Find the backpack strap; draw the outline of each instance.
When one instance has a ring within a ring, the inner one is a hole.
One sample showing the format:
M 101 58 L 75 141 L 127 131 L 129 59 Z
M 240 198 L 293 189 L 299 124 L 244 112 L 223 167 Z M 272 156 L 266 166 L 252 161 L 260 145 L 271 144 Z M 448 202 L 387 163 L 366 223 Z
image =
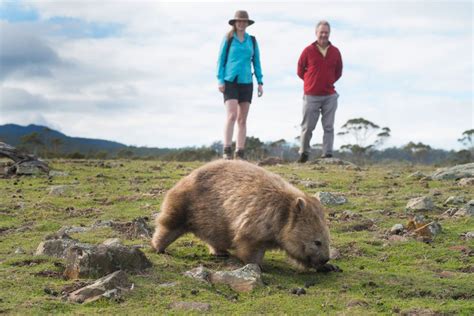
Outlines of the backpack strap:
M 255 36 L 251 36 L 253 47 L 254 54 L 252 56 L 252 61 L 253 63 L 255 53 L 256 41 L 256 40 Z
M 231 45 L 234 38 L 233 39 L 233 35 L 231 38 L 227 40 L 227 44 L 224 61 L 224 67 L 227 63 L 228 57 Z M 251 38 L 253 46 L 253 51 L 255 52 L 256 43 L 256 39 L 254 35 L 253 37 L 251 34 Z M 254 54 L 252 56 L 252 61 L 253 63 Z
M 227 63 L 228 57 L 231 45 L 233 40 L 233 36 L 231 37 L 227 40 L 227 45 L 225 54 L 224 63 L 224 67 Z

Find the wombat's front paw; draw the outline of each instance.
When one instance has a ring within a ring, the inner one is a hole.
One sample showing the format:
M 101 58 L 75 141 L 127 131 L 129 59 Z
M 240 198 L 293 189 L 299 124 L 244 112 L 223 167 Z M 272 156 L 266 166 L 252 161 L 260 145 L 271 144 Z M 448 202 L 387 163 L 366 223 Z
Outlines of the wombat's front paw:
M 326 263 L 326 264 L 323 265 L 317 268 L 316 271 L 321 273 L 338 272 L 343 272 L 343 270 L 338 267 L 338 266 Z

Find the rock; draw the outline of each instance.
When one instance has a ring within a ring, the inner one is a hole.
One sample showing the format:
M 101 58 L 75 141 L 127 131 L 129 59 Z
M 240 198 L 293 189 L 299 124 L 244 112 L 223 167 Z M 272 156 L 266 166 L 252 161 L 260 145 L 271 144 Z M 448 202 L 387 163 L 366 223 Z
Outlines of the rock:
M 22 247 L 18 247 L 14 252 L 16 254 L 24 254 L 26 253 L 24 249 Z
M 458 165 L 453 167 L 447 168 L 442 168 L 437 170 L 432 174 L 432 178 L 435 180 L 459 179 L 465 178 L 474 177 L 474 163 L 467 163 L 469 164 Z
M 361 218 L 362 216 L 361 214 L 353 212 L 349 210 L 345 210 L 340 214 L 339 219 L 342 220 L 351 220 Z
M 395 224 L 395 226 L 394 224 L 390 230 L 390 234 L 395 235 L 397 235 L 403 233 L 404 229 L 404 226 L 401 224 Z
M 192 311 L 205 312 L 210 311 L 211 307 L 211 305 L 207 303 L 193 302 L 174 302 L 168 305 L 169 308 L 177 310 Z
M 425 197 L 421 197 L 410 199 L 407 204 L 406 209 L 409 211 L 429 211 L 431 210 L 435 207 L 431 198 L 427 196 L 423 196 Z
M 230 286 L 233 290 L 240 292 L 247 292 L 251 291 L 255 288 L 263 285 L 261 278 L 261 271 L 258 265 L 254 264 L 248 264 L 243 267 L 239 269 L 231 271 L 217 271 L 211 274 L 210 279 L 211 283 L 216 284 L 226 284 Z
M 72 279 L 87 277 L 100 277 L 119 270 L 134 272 L 138 272 L 150 267 L 152 264 L 139 249 L 120 245 L 108 246 L 102 245 L 94 246 L 82 244 L 70 247 L 67 251 L 66 262 L 66 268 L 64 272 L 65 277 Z
M 336 196 L 329 192 L 317 192 L 314 196 L 324 205 L 340 205 L 344 204 L 348 202 L 346 197 L 342 196 Z
M 312 188 L 323 187 L 327 186 L 327 183 L 323 181 L 315 181 L 307 180 L 303 180 L 298 183 L 302 185 L 306 188 Z
M 471 200 L 462 207 L 456 214 L 455 213 L 456 216 L 459 211 L 463 211 L 465 214 L 466 215 L 470 216 L 474 216 L 474 200 Z
M 131 239 L 142 238 L 152 238 L 153 230 L 148 226 L 147 222 L 148 218 L 142 217 L 138 217 L 130 222 L 120 223 L 112 222 L 111 225 L 112 228 L 127 236 L 127 238 Z
M 455 196 L 451 196 L 443 203 L 446 205 L 461 204 L 465 203 L 465 201 L 463 197 Z
M 40 175 L 46 173 L 47 173 L 42 166 L 38 165 L 38 163 L 34 161 L 30 161 L 32 162 L 25 162 L 21 163 L 16 166 L 16 174 L 19 175 Z
M 422 239 L 422 241 L 426 241 L 428 242 L 432 241 L 434 237 L 438 235 L 442 230 L 441 226 L 438 222 L 434 221 L 415 229 L 413 232 L 414 234 Z
M 296 295 L 301 296 L 299 295 L 304 295 L 306 294 L 306 290 L 303 288 L 294 288 L 290 290 L 290 293 Z
M 353 168 L 358 169 L 356 168 L 360 169 L 358 166 L 348 161 L 343 160 L 338 158 L 326 158 L 322 159 L 317 159 L 310 163 L 313 163 L 311 164 L 328 165 L 333 165 L 350 166 Z
M 49 189 L 49 195 L 57 196 L 61 196 L 65 194 L 71 187 L 72 186 L 66 185 L 58 185 L 54 186 L 51 186 Z
M 45 240 L 39 244 L 36 250 L 35 255 L 43 255 L 50 256 L 58 258 L 66 258 L 67 254 L 67 250 L 71 247 L 79 244 L 78 241 L 67 236 L 67 237 L 62 238 Z
M 427 176 L 426 175 L 419 171 L 416 171 L 416 172 L 409 175 L 408 178 L 418 179 L 418 180 L 423 178 Z
M 215 284 L 227 284 L 234 290 L 240 292 L 248 292 L 259 286 L 263 285 L 261 278 L 261 271 L 258 265 L 254 264 L 249 264 L 234 271 L 213 271 L 201 266 L 184 273 L 186 276 L 194 278 L 198 280 Z
M 200 266 L 184 273 L 184 275 L 198 280 L 206 282 L 210 282 L 210 276 L 212 273 L 212 271 L 202 266 Z
M 453 216 L 457 213 L 459 209 L 457 208 L 450 208 L 447 210 L 442 214 L 441 213 L 441 217 L 446 218 L 452 217 Z
M 474 177 L 469 177 L 471 178 L 463 178 L 459 180 L 458 185 L 463 186 L 473 186 L 474 184 Z
M 110 274 L 99 279 L 91 285 L 81 288 L 67 295 L 67 299 L 72 302 L 81 303 L 86 303 L 95 301 L 103 297 L 112 298 L 116 298 L 120 297 L 122 292 L 131 290 L 133 286 L 124 271 L 117 271 Z
M 102 242 L 102 245 L 109 246 L 118 246 L 122 245 L 122 243 L 120 239 L 118 238 L 109 238 Z
M 65 177 L 69 176 L 69 173 L 64 171 L 50 170 L 49 172 L 49 176 L 52 177 Z
M 474 231 L 470 231 L 472 232 L 467 232 L 461 235 L 465 238 L 464 239 L 468 240 L 473 239 L 474 239 Z
M 259 163 L 258 161 L 258 166 L 273 166 L 279 164 L 283 164 L 284 162 L 281 158 L 277 157 L 269 157 L 262 160 Z
M 67 226 L 63 227 L 58 231 L 58 235 L 61 231 L 62 232 L 66 234 L 81 233 L 91 230 L 91 228 L 89 227 L 68 226 Z
M 336 260 L 341 258 L 341 254 L 339 250 L 335 248 L 331 247 L 330 248 L 330 260 Z

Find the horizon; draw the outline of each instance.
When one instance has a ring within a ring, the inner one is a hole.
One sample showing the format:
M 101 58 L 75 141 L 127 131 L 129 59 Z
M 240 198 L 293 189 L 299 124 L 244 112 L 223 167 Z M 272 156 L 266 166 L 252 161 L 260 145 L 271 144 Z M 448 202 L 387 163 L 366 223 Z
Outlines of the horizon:
M 318 20 L 327 19 L 331 24 L 331 42 L 341 50 L 344 66 L 342 78 L 335 85 L 340 96 L 335 125 L 336 134 L 348 119 L 362 117 L 391 130 L 391 136 L 383 148 L 400 147 L 411 141 L 446 150 L 459 150 L 465 148 L 458 141 L 463 132 L 474 127 L 472 49 L 472 1 L 341 2 L 331 3 L 242 2 L 214 3 L 195 1 L 192 8 L 186 3 L 106 1 L 99 6 L 84 0 L 72 2 L 1 1 L 0 9 L 0 124 L 43 125 L 70 136 L 108 140 L 139 147 L 174 148 L 207 146 L 222 139 L 225 113 L 215 74 L 218 50 L 228 26 L 227 22 L 237 9 L 246 9 L 255 23 L 246 30 L 256 37 L 261 51 L 264 87 L 263 98 L 254 97 L 248 120 L 248 135 L 266 142 L 284 139 L 292 144 L 300 133 L 302 82 L 296 75 L 296 62 L 302 50 L 314 40 L 314 26 Z M 321 143 L 322 130 L 320 121 L 313 134 L 312 144 Z M 335 150 L 344 144 L 344 139 L 335 136 Z
M 104 141 L 115 142 L 128 147 L 144 148 L 157 149 L 181 149 L 190 148 L 209 147 L 215 142 L 221 141 L 217 140 L 209 144 L 199 145 L 193 145 L 178 147 L 170 147 L 144 146 L 138 146 L 131 144 L 127 144 L 120 141 L 107 139 L 95 138 L 84 137 L 79 135 L 75 136 L 65 134 L 60 131 L 51 128 L 47 126 L 34 124 L 22 125 L 12 123 L 1 124 L 0 126 L 11 125 L 16 125 L 22 127 L 27 127 L 32 126 L 48 128 L 61 133 L 67 137 L 74 138 L 78 138 L 95 140 Z M 399 146 L 393 146 L 389 147 L 385 146 L 385 147 L 379 149 L 375 149 L 375 151 L 379 151 L 383 152 L 386 149 L 401 149 L 409 143 Z M 455 151 L 457 150 L 452 149 L 438 148 L 434 147 L 429 144 L 423 144 L 431 146 L 431 150 L 440 150 L 448 152 Z M 287 144 L 291 146 L 296 146 L 300 143 L 296 141 L 291 141 L 285 140 Z M 265 144 L 270 144 L 279 140 L 264 140 L 259 139 Z M 341 148 L 333 150 L 336 152 L 341 152 Z M 250 135 L 249 137 L 255 137 Z

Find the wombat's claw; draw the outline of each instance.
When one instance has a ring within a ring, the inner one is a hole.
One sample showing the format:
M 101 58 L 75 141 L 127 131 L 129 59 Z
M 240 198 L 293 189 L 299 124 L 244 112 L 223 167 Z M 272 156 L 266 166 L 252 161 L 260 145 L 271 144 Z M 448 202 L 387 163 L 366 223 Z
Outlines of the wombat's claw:
M 338 266 L 326 263 L 326 264 L 323 265 L 316 268 L 316 271 L 321 273 L 338 272 L 342 272 L 342 268 L 341 270 Z

